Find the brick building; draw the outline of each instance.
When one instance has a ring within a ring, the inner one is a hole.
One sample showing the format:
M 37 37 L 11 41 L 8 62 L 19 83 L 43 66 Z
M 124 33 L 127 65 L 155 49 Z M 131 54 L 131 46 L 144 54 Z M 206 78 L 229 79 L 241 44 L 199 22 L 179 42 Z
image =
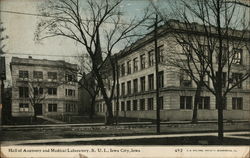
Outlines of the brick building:
M 78 85 L 76 81 L 76 77 L 77 67 L 75 64 L 71 64 L 61 60 L 56 61 L 43 59 L 23 58 L 13 57 L 10 64 L 11 73 L 12 81 L 12 113 L 11 111 L 13 117 L 24 117 L 33 116 L 35 110 L 37 115 L 53 116 L 64 115 L 74 115 L 78 113 Z
M 153 33 L 151 33 L 136 42 L 132 45 L 119 53 L 119 57 L 118 64 L 120 68 L 119 83 L 120 83 L 119 110 L 119 115 L 121 116 L 137 118 L 147 118 L 156 119 L 156 101 L 155 92 L 156 84 L 154 58 L 154 44 Z M 159 29 L 159 37 L 158 41 L 159 51 L 159 59 L 160 63 L 159 68 L 159 78 L 160 96 L 159 100 L 161 109 L 160 114 L 162 120 L 191 120 L 192 118 L 196 85 L 181 69 L 168 65 L 166 59 L 170 55 L 169 52 L 181 53 L 182 49 L 180 45 L 176 45 L 172 30 L 167 28 L 169 26 L 164 26 Z M 241 84 L 233 89 L 226 97 L 226 106 L 224 110 L 224 119 L 233 120 L 249 120 L 250 106 L 250 80 L 249 78 Z M 201 91 L 201 102 L 198 108 L 198 120 L 216 120 L 218 115 L 217 108 L 215 105 L 215 96 L 205 88 Z M 232 68 L 231 74 L 222 73 L 231 76 L 233 80 L 236 73 L 238 73 L 249 71 L 250 60 L 249 51 L 246 47 L 241 48 L 237 57 L 240 62 L 235 62 Z M 103 115 L 106 110 L 105 104 L 100 95 L 96 105 L 96 107 L 98 114 Z M 213 89 L 211 80 L 209 78 L 205 78 L 205 79 Z M 114 115 L 116 102 L 114 99 L 113 104 Z M 212 57 L 215 61 L 216 57 Z M 174 21 L 171 23 L 174 25 Z

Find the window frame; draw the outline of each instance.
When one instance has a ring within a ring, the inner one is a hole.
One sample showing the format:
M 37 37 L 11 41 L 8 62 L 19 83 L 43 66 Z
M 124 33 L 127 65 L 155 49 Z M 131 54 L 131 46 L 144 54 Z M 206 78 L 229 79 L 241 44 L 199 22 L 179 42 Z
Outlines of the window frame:
M 138 64 L 139 62 L 137 57 L 133 59 L 133 71 L 136 72 L 140 69 L 138 69 Z
M 48 112 L 57 112 L 58 109 L 57 104 L 53 103 L 49 103 L 48 106 Z
M 43 72 L 41 71 L 33 71 L 33 78 L 36 79 L 43 79 Z
M 140 109 L 138 110 L 142 111 L 145 111 L 145 99 L 140 99 Z
M 57 72 L 48 72 L 47 75 L 48 75 L 48 79 L 55 80 L 57 80 Z
M 180 96 L 180 109 L 183 110 L 192 110 L 193 108 L 193 97 L 191 96 Z M 190 107 L 188 107 L 189 105 L 190 104 Z M 190 103 L 187 103 L 189 102 L 190 100 Z M 182 104 L 183 102 L 183 106 Z
M 29 98 L 29 88 L 27 87 L 19 87 L 19 98 Z
M 133 80 L 133 91 L 134 93 L 138 93 L 138 79 L 137 78 Z
M 148 103 L 148 110 L 154 110 L 154 98 L 152 97 L 147 99 Z
M 141 87 L 140 85 L 141 90 L 140 88 L 141 93 L 142 92 L 145 92 L 146 90 L 146 85 L 145 76 L 141 77 L 140 78 Z
M 29 104 L 27 103 L 19 103 L 19 112 L 29 112 Z
M 29 71 L 23 70 L 19 70 L 19 78 L 26 79 L 30 78 L 29 77 Z
M 152 50 L 151 49 L 148 53 L 148 61 L 149 65 L 148 63 L 149 67 L 154 66 L 154 51 Z
M 232 110 L 243 110 L 243 97 L 232 97 Z
M 48 95 L 56 96 L 57 94 L 57 88 L 52 87 L 48 87 Z
M 154 74 L 150 74 L 149 76 L 148 74 L 148 90 L 154 90 Z
M 145 54 L 141 54 L 140 56 L 140 60 L 141 70 L 145 69 L 146 67 L 146 58 Z

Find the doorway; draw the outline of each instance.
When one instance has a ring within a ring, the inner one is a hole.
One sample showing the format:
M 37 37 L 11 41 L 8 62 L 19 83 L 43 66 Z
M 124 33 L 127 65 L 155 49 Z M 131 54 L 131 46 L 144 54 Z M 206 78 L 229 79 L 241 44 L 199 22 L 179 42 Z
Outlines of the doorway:
M 43 113 L 43 111 L 42 104 L 36 104 L 35 106 L 36 110 L 34 111 L 36 111 L 36 115 L 42 115 Z

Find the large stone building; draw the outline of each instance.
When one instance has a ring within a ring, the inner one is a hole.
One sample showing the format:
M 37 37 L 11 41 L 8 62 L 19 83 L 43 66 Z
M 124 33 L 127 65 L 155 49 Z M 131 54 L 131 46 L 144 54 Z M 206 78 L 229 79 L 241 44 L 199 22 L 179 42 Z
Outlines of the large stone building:
M 36 115 L 52 116 L 65 115 L 74 115 L 78 113 L 78 85 L 76 81 L 77 79 L 76 77 L 77 67 L 75 64 L 71 64 L 61 60 L 56 61 L 43 59 L 23 58 L 13 57 L 10 64 L 12 81 L 12 117 L 24 117 L 33 116 L 36 112 Z
M 120 68 L 120 72 L 119 81 L 120 85 L 119 108 L 119 115 L 121 116 L 137 118 L 147 118 L 156 119 L 156 97 L 155 93 L 156 83 L 156 79 L 154 59 L 154 42 L 153 33 L 151 33 L 136 42 L 130 47 L 127 48 L 119 53 L 119 57 L 118 64 Z M 176 58 L 183 49 L 180 45 L 176 44 L 176 38 L 173 36 L 174 32 L 166 26 L 162 26 L 159 30 L 158 46 L 160 63 L 159 68 L 159 78 L 160 96 L 159 100 L 161 109 L 160 112 L 160 116 L 162 120 L 191 120 L 192 118 L 196 85 L 187 74 L 183 73 L 181 69 L 168 64 L 166 59 L 170 57 L 170 52 L 176 52 Z M 250 106 L 250 79 L 248 78 L 243 83 L 236 87 L 229 93 L 225 99 L 226 106 L 224 109 L 224 118 L 230 120 L 249 120 Z M 215 104 L 215 97 L 207 88 L 203 88 L 201 94 L 201 102 L 198 108 L 198 120 L 216 120 L 218 116 L 217 108 Z M 239 61 L 232 65 L 230 74 L 223 73 L 225 80 L 228 74 L 233 81 L 236 74 L 249 72 L 250 57 L 249 52 L 246 47 L 242 47 L 239 52 L 234 61 Z M 101 95 L 100 95 L 96 105 L 97 113 L 103 116 L 106 111 L 106 107 Z M 209 83 L 209 87 L 213 88 L 211 80 L 206 76 L 205 82 Z M 115 114 L 116 99 L 112 102 L 114 114 Z M 176 21 L 173 21 L 168 24 L 175 25 Z M 213 60 L 216 61 L 216 57 L 212 56 Z M 198 33 L 193 32 L 191 33 L 199 35 Z

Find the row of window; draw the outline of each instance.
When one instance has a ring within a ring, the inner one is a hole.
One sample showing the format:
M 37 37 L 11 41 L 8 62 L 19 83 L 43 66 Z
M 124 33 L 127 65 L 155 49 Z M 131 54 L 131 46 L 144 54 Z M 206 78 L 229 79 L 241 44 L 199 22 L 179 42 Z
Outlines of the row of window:
M 184 71 L 186 70 L 181 70 L 180 81 L 180 86 L 185 87 L 192 87 L 192 80 L 189 75 Z M 241 73 L 232 73 L 231 77 L 228 82 L 234 84 L 238 83 L 242 78 L 243 74 Z M 227 83 L 227 74 L 226 72 L 222 72 L 222 87 L 225 88 Z M 208 75 L 205 75 L 204 80 L 204 81 L 209 87 L 209 79 Z M 236 88 L 242 88 L 242 82 L 239 82 L 241 83 L 237 84 Z M 218 74 L 216 71 L 216 75 Z
M 139 111 L 150 110 L 154 110 L 154 98 L 149 98 L 145 99 L 139 99 L 139 103 L 138 105 L 138 100 L 129 100 L 125 102 L 126 101 L 121 101 L 121 104 L 120 109 L 118 106 L 118 110 L 121 111 Z M 97 112 L 105 112 L 105 104 L 97 104 Z M 163 97 L 159 97 L 159 102 L 160 108 L 162 111 L 163 107 Z M 146 105 L 146 100 L 147 102 L 147 108 Z
M 135 79 L 132 81 L 128 81 L 126 82 L 127 88 L 127 93 L 125 93 L 125 82 L 121 83 L 121 96 L 133 94 L 131 93 L 138 93 L 139 92 L 138 87 L 138 79 Z M 192 81 L 188 74 L 185 73 L 185 71 L 182 71 L 180 77 L 180 86 L 187 87 L 192 87 Z M 234 84 L 240 81 L 242 77 L 242 73 L 232 73 L 232 77 L 230 82 Z M 154 90 L 154 74 L 151 74 L 147 76 L 148 78 L 148 90 Z M 158 78 L 159 88 L 165 87 L 164 86 L 164 72 L 162 71 L 160 72 L 159 73 Z M 146 85 L 145 76 L 141 77 L 140 78 L 140 92 L 144 92 L 146 89 Z M 222 84 L 224 88 L 226 85 L 226 74 L 224 71 L 222 75 Z M 209 80 L 208 76 L 205 76 L 204 81 L 208 86 L 209 84 Z M 242 88 L 242 83 L 241 83 L 237 85 L 237 88 Z M 132 82 L 133 82 L 133 92 L 132 91 Z
M 180 109 L 193 109 L 193 105 L 192 96 L 180 96 Z M 212 108 L 210 106 L 210 97 L 206 96 L 202 97 L 201 96 L 199 102 L 198 106 L 198 109 L 208 109 Z M 232 97 L 232 109 L 235 110 L 242 110 L 243 108 L 243 98 L 241 97 Z M 226 110 L 227 108 L 227 98 L 224 98 L 223 101 L 224 105 L 223 109 Z M 218 109 L 217 105 L 216 104 L 216 109 Z
M 147 76 L 148 78 L 148 90 L 154 90 L 154 74 L 151 74 Z M 162 71 L 160 71 L 158 75 L 158 80 L 159 88 L 163 88 L 164 86 L 164 72 Z M 146 91 L 146 85 L 145 76 L 141 77 L 140 78 L 140 92 L 142 92 Z M 139 92 L 138 87 L 138 79 L 134 79 L 133 82 L 133 93 L 137 93 Z M 132 85 L 131 81 L 127 81 L 127 92 L 126 94 L 128 95 L 132 94 Z M 125 95 L 125 82 L 121 83 L 121 96 L 124 96 Z
M 233 48 L 232 50 L 228 50 L 228 48 L 227 47 L 223 47 L 222 50 L 222 62 L 225 63 L 229 60 L 226 59 L 231 58 L 232 58 L 232 64 L 242 65 L 243 63 L 243 50 L 238 48 Z M 198 50 L 202 53 L 203 57 L 210 61 L 212 61 L 212 55 L 210 50 L 209 52 L 209 46 L 207 45 L 201 45 L 199 46 L 200 50 Z M 192 49 L 190 45 L 188 44 L 182 43 L 184 44 L 181 44 L 185 55 L 188 51 L 188 53 L 192 53 Z M 216 56 L 216 61 L 218 64 L 218 56 L 219 48 L 215 48 Z
M 128 75 L 132 73 L 132 61 L 133 63 L 133 72 L 137 72 L 139 69 L 139 62 L 138 57 L 136 57 L 132 60 L 128 60 L 126 63 L 126 67 L 125 68 L 125 63 L 121 64 L 120 72 L 120 76 L 124 76 L 126 71 Z M 146 54 L 141 54 L 140 57 L 140 70 L 142 70 L 146 68 L 146 60 L 148 60 L 148 67 L 149 67 L 153 66 L 155 61 L 154 58 L 154 51 L 153 49 L 148 52 L 148 59 L 146 59 Z M 163 62 L 163 45 L 162 45 L 158 47 L 159 57 L 158 55 L 158 60 L 159 62 Z
M 36 79 L 43 79 L 43 72 L 41 71 L 33 71 L 33 78 Z M 65 80 L 69 82 L 77 81 L 76 80 L 76 76 L 72 74 L 66 74 L 65 76 Z M 19 78 L 29 78 L 29 72 L 27 71 L 19 70 Z M 57 76 L 57 72 L 48 72 L 47 75 L 48 75 L 48 79 L 57 80 L 58 74 Z
M 27 103 L 20 103 L 19 106 L 19 111 L 22 112 L 29 112 L 29 104 Z M 57 112 L 57 104 L 48 104 L 48 112 Z
M 119 111 L 133 111 L 142 110 L 140 111 L 147 110 L 155 110 L 154 107 L 154 98 L 150 98 L 146 99 L 139 99 L 139 106 L 138 104 L 138 100 L 129 100 L 125 102 L 126 101 L 121 101 L 121 105 Z M 180 96 L 180 109 L 193 109 L 193 105 L 192 96 Z M 232 109 L 235 110 L 243 110 L 243 98 L 241 97 L 233 97 L 232 100 Z M 198 108 L 199 109 L 210 109 L 210 97 L 208 96 L 202 96 L 199 101 Z M 104 104 L 97 104 L 97 112 L 105 112 L 105 109 Z M 162 111 L 164 104 L 164 99 L 163 97 L 159 97 L 159 102 L 160 108 Z M 226 97 L 224 100 L 224 105 L 223 109 L 226 109 L 227 105 L 226 101 Z M 147 108 L 146 105 L 146 100 L 147 102 Z
M 19 106 L 19 111 L 22 112 L 29 112 L 29 104 L 27 103 L 20 103 Z M 76 104 L 66 104 L 66 112 L 76 112 L 77 109 Z M 48 104 L 48 112 L 57 112 L 57 104 Z
M 19 87 L 19 97 L 22 98 L 29 98 L 29 88 L 27 87 Z M 42 88 L 34 87 L 34 96 L 41 95 L 45 94 L 44 93 L 44 89 Z M 65 89 L 65 96 L 74 96 L 76 95 L 75 90 L 71 89 Z M 57 88 L 47 88 L 48 92 L 48 95 L 57 95 Z

